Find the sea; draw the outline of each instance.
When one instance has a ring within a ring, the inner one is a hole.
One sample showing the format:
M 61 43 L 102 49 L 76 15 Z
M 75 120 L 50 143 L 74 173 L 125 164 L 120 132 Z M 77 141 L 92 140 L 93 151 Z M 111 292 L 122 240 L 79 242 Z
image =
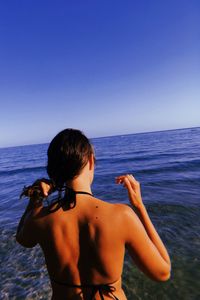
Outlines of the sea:
M 124 174 L 133 174 L 141 185 L 143 200 L 151 219 L 167 248 L 170 256 L 172 265 L 171 278 L 165 282 L 155 282 L 145 276 L 131 261 L 130 257 L 126 253 L 123 274 L 123 286 L 128 300 L 144 299 L 161 300 L 200 300 L 200 128 L 190 128 L 175 130 L 115 136 L 91 139 L 95 149 L 97 161 L 94 181 L 92 189 L 94 195 L 108 202 L 129 204 L 128 196 L 126 190 L 120 185 L 115 185 L 115 177 Z M 17 225 L 27 204 L 27 199 L 18 199 L 24 186 L 32 184 L 36 179 L 47 176 L 46 169 L 48 144 L 33 145 L 4 148 L 0 148 L 0 299 L 51 299 L 51 289 L 43 255 L 39 246 L 32 248 L 24 248 L 17 243 L 15 239 Z

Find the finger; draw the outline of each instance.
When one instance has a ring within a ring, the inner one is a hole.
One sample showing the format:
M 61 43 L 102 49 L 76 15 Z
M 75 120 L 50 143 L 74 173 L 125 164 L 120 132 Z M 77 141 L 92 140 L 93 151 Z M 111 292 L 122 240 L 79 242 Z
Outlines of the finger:
M 134 197 L 136 195 L 135 192 L 132 187 L 130 182 L 128 178 L 128 177 L 129 176 L 125 177 L 124 182 L 124 186 L 127 188 L 128 192 L 130 198 Z
M 140 184 L 135 178 L 132 174 L 125 174 L 127 175 L 122 175 L 115 178 L 117 184 L 123 184 L 126 177 L 127 178 L 128 178 L 129 181 L 133 190 L 136 192 L 136 191 L 140 190 Z
M 116 177 L 116 183 L 119 184 L 123 184 L 126 177 L 127 179 L 129 175 L 127 174 L 125 175 L 123 175 Z
M 128 174 L 130 180 L 136 182 L 137 182 L 136 178 L 131 174 Z
M 123 174 L 125 175 L 121 175 L 114 178 L 117 180 L 118 179 L 123 179 L 127 176 L 128 176 L 134 180 L 136 180 L 134 176 L 131 174 Z
M 126 175 L 121 175 L 123 176 L 119 176 L 115 178 L 115 181 L 118 185 L 119 184 L 123 183 L 125 176 Z
M 40 186 L 42 190 L 43 194 L 43 195 L 47 197 L 50 189 L 50 186 L 44 182 L 40 182 Z
M 114 178 L 117 180 L 122 179 L 127 175 L 121 175 Z
M 114 178 L 117 180 L 122 180 L 130 174 L 125 174 L 123 175 L 121 175 Z
M 131 185 L 134 190 L 136 190 L 140 189 L 140 184 L 131 173 L 128 177 Z
M 127 178 L 129 182 L 131 188 L 135 190 L 135 183 L 132 175 L 131 174 L 127 174 L 124 179 L 124 181 L 126 177 Z

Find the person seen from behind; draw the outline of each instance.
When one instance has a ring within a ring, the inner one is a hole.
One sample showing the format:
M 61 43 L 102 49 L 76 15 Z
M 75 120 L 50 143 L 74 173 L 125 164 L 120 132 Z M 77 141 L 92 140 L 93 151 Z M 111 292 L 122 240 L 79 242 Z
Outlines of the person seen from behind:
M 53 192 L 58 191 L 58 197 L 48 205 L 44 205 L 44 201 L 33 192 L 28 194 L 30 198 L 28 205 L 19 223 L 16 236 L 17 241 L 24 247 L 32 247 L 39 244 L 44 254 L 52 289 L 52 300 L 106 300 L 110 299 L 121 300 L 127 299 L 123 290 L 121 279 L 126 248 L 134 264 L 147 276 L 153 280 L 160 281 L 169 280 L 171 267 L 169 255 L 150 218 L 141 197 L 140 183 L 131 174 L 121 175 L 116 178 L 116 183 L 124 186 L 128 193 L 130 206 L 123 204 L 111 204 L 95 197 L 92 193 L 91 186 L 93 181 L 95 168 L 95 159 L 93 147 L 88 139 L 81 131 L 74 129 L 65 129 L 56 135 L 51 142 L 48 149 L 48 159 L 47 170 L 50 180 L 40 180 L 36 182 L 44 198 Z

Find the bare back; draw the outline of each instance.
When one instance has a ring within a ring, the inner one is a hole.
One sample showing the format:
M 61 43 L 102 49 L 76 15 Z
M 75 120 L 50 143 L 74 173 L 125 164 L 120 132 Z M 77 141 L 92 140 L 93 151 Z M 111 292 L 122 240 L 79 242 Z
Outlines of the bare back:
M 120 213 L 121 205 L 108 203 L 87 195 L 76 195 L 76 206 L 72 209 L 66 209 L 62 207 L 52 213 L 48 213 L 47 208 L 42 208 L 35 218 L 35 226 L 37 230 L 38 241 L 42 248 L 44 253 L 49 274 L 52 282 L 53 294 L 53 299 L 62 299 L 77 294 L 77 298 L 72 299 L 84 299 L 80 294 L 80 289 L 70 288 L 54 282 L 54 281 L 62 283 L 82 285 L 87 284 L 105 284 L 112 283 L 116 290 L 115 295 L 121 299 L 127 299 L 121 289 L 121 277 L 123 266 L 125 247 L 123 236 L 120 232 L 122 228 Z M 104 299 L 112 299 L 105 295 Z
M 136 266 L 150 278 L 157 281 L 165 281 L 169 279 L 171 267 L 170 259 L 167 251 L 149 217 L 145 207 L 142 202 L 139 183 L 135 180 L 133 176 L 128 175 L 118 177 L 119 182 L 124 182 L 125 187 L 128 189 L 130 202 L 136 207 L 138 215 L 127 205 L 119 204 L 110 204 L 88 195 L 81 195 L 76 193 L 76 206 L 70 209 L 66 207 L 67 200 L 62 206 L 46 208 L 40 202 L 39 206 L 31 198 L 26 210 L 19 223 L 16 237 L 19 243 L 26 247 L 34 247 L 38 242 L 41 246 L 44 253 L 48 270 L 52 285 L 53 294 L 52 299 L 57 300 L 83 300 L 94 299 L 94 295 L 96 300 L 103 299 L 96 291 L 93 287 L 98 285 L 110 287 L 114 290 L 114 295 L 109 291 L 104 290 L 104 299 L 116 299 L 125 300 L 126 298 L 121 287 L 121 277 L 123 266 L 125 245 Z

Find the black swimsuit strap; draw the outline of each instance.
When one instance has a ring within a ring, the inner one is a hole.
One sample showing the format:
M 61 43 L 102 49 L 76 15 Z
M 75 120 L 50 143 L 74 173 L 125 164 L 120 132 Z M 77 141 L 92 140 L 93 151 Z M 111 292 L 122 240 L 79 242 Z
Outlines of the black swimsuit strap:
M 113 299 L 118 300 L 120 300 L 112 293 L 114 293 L 116 289 L 112 285 L 106 284 L 108 285 L 104 284 L 106 285 L 100 285 L 98 289 L 100 297 L 101 297 L 101 300 L 104 300 L 103 292 L 105 292 L 111 295 L 112 295 Z M 90 299 L 92 300 L 92 298 Z
M 84 194 L 89 195 L 93 197 L 93 194 L 88 192 L 82 191 L 74 191 L 75 194 Z
M 70 188 L 66 186 L 65 186 L 60 190 L 63 192 L 64 192 L 75 195 L 78 194 L 84 194 L 88 195 L 93 196 L 93 194 L 85 191 L 76 191 L 71 188 Z
M 114 293 L 116 289 L 111 285 L 116 282 L 114 282 L 110 284 L 86 284 L 82 285 L 70 284 L 65 283 L 54 280 L 52 280 L 54 283 L 65 286 L 71 288 L 91 288 L 92 290 L 92 292 L 90 300 L 95 300 L 95 298 L 94 298 L 96 293 L 99 292 L 99 293 L 101 300 L 104 300 L 104 295 L 102 294 L 106 293 L 110 294 L 113 298 L 115 300 L 120 300 L 112 293 Z
M 60 191 L 60 195 L 58 201 L 64 201 L 64 203 L 66 203 L 69 207 L 70 208 L 74 208 L 76 205 L 76 195 L 78 194 L 82 194 L 89 195 L 93 197 L 93 194 L 85 191 L 76 191 L 66 186 L 64 186 Z M 64 192 L 64 196 L 62 198 L 62 192 Z

